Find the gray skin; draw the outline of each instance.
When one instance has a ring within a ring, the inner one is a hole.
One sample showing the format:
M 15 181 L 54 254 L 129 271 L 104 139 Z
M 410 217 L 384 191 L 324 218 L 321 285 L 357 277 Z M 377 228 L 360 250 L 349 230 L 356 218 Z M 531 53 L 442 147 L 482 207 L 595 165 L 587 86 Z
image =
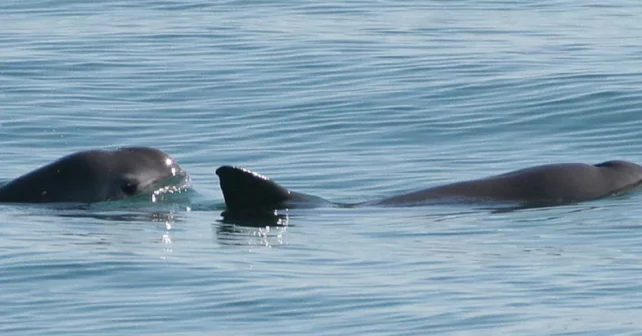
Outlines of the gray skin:
M 524 206 L 543 206 L 558 205 L 597 199 L 630 191 L 642 184 L 642 166 L 626 161 L 608 161 L 594 165 L 579 163 L 550 164 L 523 169 L 484 178 L 443 185 L 373 201 L 357 204 L 338 204 L 329 202 L 317 197 L 291 191 L 273 182 L 266 177 L 238 167 L 222 166 L 217 171 L 228 211 L 243 212 L 258 210 L 263 211 L 286 208 L 305 207 L 313 207 L 326 205 L 353 206 L 369 205 L 390 206 L 408 206 L 441 203 L 445 201 L 462 202 L 516 202 Z
M 156 149 L 143 147 L 128 147 L 115 150 L 91 150 L 74 153 L 17 178 L 5 184 L 0 187 L 0 202 L 9 203 L 88 203 L 118 200 L 146 193 L 150 193 L 160 187 L 165 186 L 169 183 L 184 184 L 189 181 L 189 177 L 173 159 L 161 151 Z

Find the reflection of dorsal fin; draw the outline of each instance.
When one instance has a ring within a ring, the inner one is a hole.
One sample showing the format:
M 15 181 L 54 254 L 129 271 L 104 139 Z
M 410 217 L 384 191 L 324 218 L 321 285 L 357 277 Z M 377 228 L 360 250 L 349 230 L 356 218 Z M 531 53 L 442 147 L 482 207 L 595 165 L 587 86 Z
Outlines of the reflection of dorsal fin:
M 217 168 L 216 173 L 219 177 L 221 187 L 227 208 L 232 211 L 256 209 L 275 209 L 280 207 L 283 203 L 291 198 L 291 192 L 287 189 L 277 184 L 264 176 L 240 167 L 226 166 Z

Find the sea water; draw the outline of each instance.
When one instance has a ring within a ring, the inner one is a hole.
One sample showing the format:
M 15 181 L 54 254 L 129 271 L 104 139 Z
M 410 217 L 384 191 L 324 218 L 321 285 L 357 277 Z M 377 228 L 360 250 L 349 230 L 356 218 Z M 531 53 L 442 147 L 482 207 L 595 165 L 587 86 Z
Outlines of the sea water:
M 642 162 L 642 4 L 636 1 L 324 1 L 208 1 L 196 0 L 86 1 L 10 0 L 0 3 L 0 179 L 6 181 L 77 150 L 126 146 L 154 146 L 173 156 L 192 175 L 193 189 L 182 197 L 154 203 L 122 203 L 78 209 L 28 205 L 0 205 L 0 334 L 7 335 L 633 335 L 642 333 L 642 210 L 640 193 L 573 205 L 499 213 L 480 206 L 440 205 L 406 208 L 290 209 L 276 223 L 228 222 L 221 219 L 224 203 L 214 170 L 221 165 L 240 165 L 263 174 L 292 189 L 339 202 L 361 202 L 459 180 L 481 177 L 539 164 L 566 162 L 596 163 L 613 159 Z

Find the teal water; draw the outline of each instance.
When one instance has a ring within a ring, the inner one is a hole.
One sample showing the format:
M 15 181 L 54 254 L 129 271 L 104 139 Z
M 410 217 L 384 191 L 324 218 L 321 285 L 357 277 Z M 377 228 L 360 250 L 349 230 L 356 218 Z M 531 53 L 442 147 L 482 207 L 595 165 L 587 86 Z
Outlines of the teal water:
M 0 3 L 0 125 L 1 179 L 5 181 L 76 150 L 136 145 L 157 147 L 174 156 L 191 175 L 194 189 L 186 198 L 159 203 L 107 205 L 75 210 L 36 206 L 0 206 L 0 331 L 1 335 L 457 335 L 637 335 L 642 329 L 640 300 L 642 193 L 569 206 L 500 213 L 481 208 L 443 205 L 410 208 L 300 209 L 289 211 L 278 226 L 256 226 L 221 222 L 223 202 L 214 169 L 223 164 L 241 165 L 265 174 L 294 189 L 344 203 L 364 201 L 452 181 L 473 178 L 538 164 L 560 162 L 599 162 L 615 158 L 642 162 L 642 64 L 640 44 L 642 4 L 634 1 L 354 1 L 350 2 L 286 1 L 7 1 Z

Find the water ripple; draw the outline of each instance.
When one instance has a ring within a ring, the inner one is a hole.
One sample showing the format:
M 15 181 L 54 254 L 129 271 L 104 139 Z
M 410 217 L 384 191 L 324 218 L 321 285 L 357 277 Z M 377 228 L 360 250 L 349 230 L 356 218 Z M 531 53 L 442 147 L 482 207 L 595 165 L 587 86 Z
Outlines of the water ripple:
M 224 206 L 214 171 L 221 164 L 245 165 L 290 187 L 335 201 L 358 202 L 461 179 L 479 177 L 536 164 L 571 161 L 594 162 L 616 159 L 640 161 L 642 126 L 637 109 L 640 94 L 638 2 L 502 1 L 348 2 L 228 0 L 210 3 L 166 0 L 86 2 L 37 0 L 0 3 L 3 52 L 0 56 L 2 180 L 10 179 L 75 150 L 133 145 L 155 146 L 172 154 L 193 177 L 192 205 L 169 201 L 149 208 L 57 210 L 37 207 L 2 207 L 0 322 L 1 334 L 258 334 L 392 335 L 457 334 L 636 334 L 640 328 L 639 316 L 640 194 L 563 207 L 496 213 L 485 209 L 442 205 L 409 209 L 294 209 L 272 222 L 228 222 L 219 217 Z

